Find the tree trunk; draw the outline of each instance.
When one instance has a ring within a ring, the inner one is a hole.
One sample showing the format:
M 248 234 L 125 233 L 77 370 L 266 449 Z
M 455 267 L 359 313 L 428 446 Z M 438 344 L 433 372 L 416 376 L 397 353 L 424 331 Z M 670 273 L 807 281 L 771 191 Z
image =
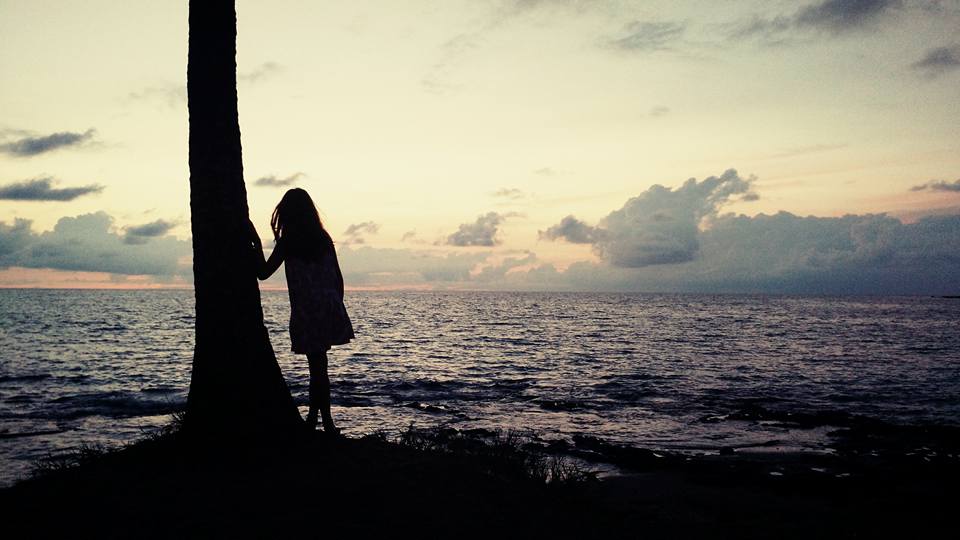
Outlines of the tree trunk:
M 186 425 L 192 433 L 216 433 L 241 429 L 247 431 L 286 431 L 296 429 L 302 422 L 281 373 L 265 327 L 257 278 L 251 263 L 246 193 L 244 184 L 236 89 L 236 16 L 234 0 L 191 0 L 189 4 L 189 39 L 187 77 L 189 124 L 189 154 L 194 281 L 196 305 L 195 347 L 186 421 Z

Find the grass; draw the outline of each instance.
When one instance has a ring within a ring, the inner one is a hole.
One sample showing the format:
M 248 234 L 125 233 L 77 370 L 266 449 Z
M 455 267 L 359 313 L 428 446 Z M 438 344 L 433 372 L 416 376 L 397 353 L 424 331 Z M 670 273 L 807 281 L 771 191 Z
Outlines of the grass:
M 590 509 L 586 490 L 596 482 L 593 473 L 558 457 L 538 453 L 528 434 L 513 432 L 460 432 L 450 429 L 420 429 L 413 426 L 393 436 L 383 433 L 356 439 L 330 440 L 318 434 L 272 443 L 243 434 L 198 444 L 181 431 L 183 417 L 175 417 L 170 424 L 118 449 L 90 445 L 36 462 L 34 477 L 0 492 L 0 503 L 11 517 L 9 530 L 27 532 L 12 537 L 96 536 L 101 537 L 240 537 L 313 536 L 341 532 L 392 532 L 417 530 L 427 538 L 460 533 L 471 538 L 473 532 L 529 536 L 549 529 L 580 531 L 598 514 Z M 313 531 L 310 524 L 331 519 L 336 522 Z M 144 522 L 152 523 L 149 532 L 141 529 Z
M 448 428 L 418 429 L 412 423 L 407 429 L 399 434 L 395 441 L 400 446 L 428 453 L 458 456 L 471 459 L 479 466 L 486 467 L 491 474 L 522 477 L 541 484 L 557 487 L 571 487 L 596 480 L 596 472 L 572 461 L 566 456 L 545 454 L 533 441 L 533 433 L 515 430 L 474 430 L 464 431 Z
M 178 411 L 171 414 L 170 421 L 159 428 L 141 430 L 142 435 L 140 439 L 123 444 L 118 447 L 113 447 L 97 443 L 89 444 L 85 443 L 76 448 L 56 453 L 50 453 L 33 462 L 30 478 L 37 479 L 90 465 L 108 458 L 112 454 L 124 451 L 129 451 L 150 445 L 158 445 L 175 439 L 182 429 L 185 412 Z

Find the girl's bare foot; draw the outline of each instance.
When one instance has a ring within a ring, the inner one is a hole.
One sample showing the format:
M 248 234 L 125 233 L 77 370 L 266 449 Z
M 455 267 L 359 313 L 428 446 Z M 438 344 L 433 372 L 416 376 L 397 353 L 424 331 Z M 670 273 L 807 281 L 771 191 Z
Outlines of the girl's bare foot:
M 329 423 L 324 423 L 323 432 L 328 436 L 332 438 L 341 438 L 340 429 L 336 427 L 332 423 L 328 424 Z

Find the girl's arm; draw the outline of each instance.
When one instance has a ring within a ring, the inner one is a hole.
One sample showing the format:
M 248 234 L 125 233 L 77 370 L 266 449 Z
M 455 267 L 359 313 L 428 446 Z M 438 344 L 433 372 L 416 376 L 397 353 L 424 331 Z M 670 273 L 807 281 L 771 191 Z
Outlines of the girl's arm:
M 277 242 L 269 258 L 264 260 L 262 244 L 254 226 L 251 221 L 250 225 L 254 264 L 257 276 L 260 280 L 264 280 L 268 278 L 277 270 L 284 260 L 284 254 L 282 246 L 282 242 Z

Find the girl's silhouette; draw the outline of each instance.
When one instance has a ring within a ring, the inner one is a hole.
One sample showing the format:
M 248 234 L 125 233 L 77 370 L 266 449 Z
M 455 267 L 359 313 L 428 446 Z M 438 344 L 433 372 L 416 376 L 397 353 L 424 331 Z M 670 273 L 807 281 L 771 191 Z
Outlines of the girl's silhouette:
M 310 373 L 310 403 L 306 422 L 311 429 L 316 427 L 319 411 L 325 433 L 338 434 L 331 415 L 327 352 L 331 346 L 348 343 L 355 335 L 343 302 L 344 286 L 332 238 L 324 228 L 312 199 L 303 189 L 295 188 L 287 191 L 273 212 L 271 226 L 275 240 L 275 247 L 268 260 L 264 260 L 261 242 L 254 225 L 250 224 L 258 275 L 261 280 L 267 279 L 285 262 L 285 271 L 291 307 L 290 334 L 293 352 L 307 355 Z

